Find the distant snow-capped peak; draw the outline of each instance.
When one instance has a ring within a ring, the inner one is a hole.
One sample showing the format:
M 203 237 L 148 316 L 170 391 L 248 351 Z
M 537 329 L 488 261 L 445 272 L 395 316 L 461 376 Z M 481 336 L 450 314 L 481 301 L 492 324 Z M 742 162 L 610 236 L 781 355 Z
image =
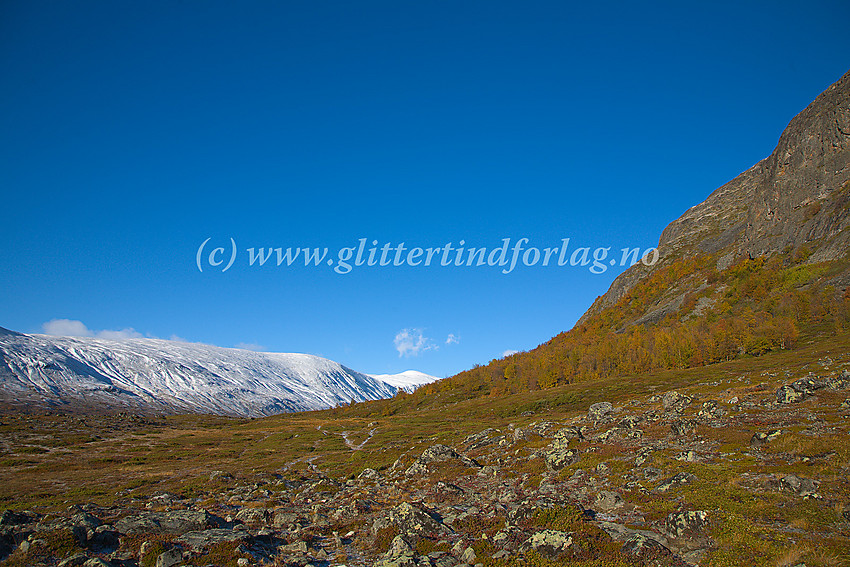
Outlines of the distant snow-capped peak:
M 373 378 L 381 381 L 408 392 L 412 392 L 418 387 L 438 380 L 438 378 L 415 370 L 408 370 L 397 374 L 375 374 L 369 375 Z

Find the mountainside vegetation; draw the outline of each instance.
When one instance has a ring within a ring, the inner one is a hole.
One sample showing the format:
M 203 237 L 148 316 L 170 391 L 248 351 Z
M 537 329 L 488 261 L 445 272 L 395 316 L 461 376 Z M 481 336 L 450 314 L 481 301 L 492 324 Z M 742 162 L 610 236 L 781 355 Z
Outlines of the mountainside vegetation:
M 692 368 L 748 356 L 759 356 L 771 351 L 795 348 L 801 336 L 834 336 L 850 329 L 850 290 L 837 290 L 829 281 L 849 268 L 847 260 L 813 263 L 805 262 L 811 253 L 803 249 L 754 259 L 744 258 L 722 271 L 716 269 L 716 256 L 689 257 L 668 263 L 634 286 L 619 300 L 569 331 L 560 334 L 532 351 L 515 354 L 421 388 L 415 395 L 427 397 L 438 391 L 463 390 L 471 396 L 494 395 L 549 388 L 559 385 L 671 369 Z M 677 309 L 658 315 L 658 321 L 642 321 L 664 297 L 677 294 Z

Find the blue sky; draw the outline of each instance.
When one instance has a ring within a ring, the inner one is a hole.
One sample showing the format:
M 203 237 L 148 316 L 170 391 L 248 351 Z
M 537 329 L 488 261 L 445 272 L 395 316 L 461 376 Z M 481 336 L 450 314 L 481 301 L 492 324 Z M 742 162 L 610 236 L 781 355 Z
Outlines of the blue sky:
M 788 121 L 848 69 L 850 5 L 845 2 L 597 2 L 275 2 L 50 2 L 7 0 L 0 5 L 0 220 L 4 234 L 0 255 L 0 326 L 24 332 L 42 332 L 47 322 L 62 318 L 81 323 L 47 325 L 54 332 L 130 334 L 323 355 L 366 373 L 396 372 L 411 368 L 444 377 L 514 350 L 527 350 L 569 328 L 623 268 L 592 274 L 587 266 L 522 266 L 505 275 L 498 266 L 358 266 L 342 276 L 328 266 L 248 266 L 248 248 L 328 247 L 330 260 L 362 239 L 408 247 L 499 247 L 504 239 L 529 238 L 526 247 L 555 247 L 568 237 L 572 247 L 650 248 L 670 221 L 770 152 Z M 226 273 L 208 264 L 209 252 L 221 246 L 229 257 L 231 237 L 237 246 L 236 262 Z M 196 266 L 197 249 L 209 237 L 202 268 Z

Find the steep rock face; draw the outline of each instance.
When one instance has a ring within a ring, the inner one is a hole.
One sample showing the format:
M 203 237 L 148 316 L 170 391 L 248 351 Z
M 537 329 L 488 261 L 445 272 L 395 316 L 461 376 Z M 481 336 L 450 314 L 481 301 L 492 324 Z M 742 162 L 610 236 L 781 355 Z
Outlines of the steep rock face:
M 831 260 L 844 256 L 850 248 L 850 115 L 850 71 L 819 96 L 788 124 L 771 155 L 716 190 L 703 202 L 691 208 L 665 228 L 659 240 L 660 263 L 649 268 L 638 263 L 616 278 L 607 293 L 599 298 L 576 324 L 580 324 L 598 311 L 617 302 L 638 282 L 666 263 L 684 255 L 721 253 L 717 268 L 723 269 L 740 256 L 756 257 L 805 246 L 809 248 L 812 262 Z M 846 275 L 836 282 L 847 286 Z

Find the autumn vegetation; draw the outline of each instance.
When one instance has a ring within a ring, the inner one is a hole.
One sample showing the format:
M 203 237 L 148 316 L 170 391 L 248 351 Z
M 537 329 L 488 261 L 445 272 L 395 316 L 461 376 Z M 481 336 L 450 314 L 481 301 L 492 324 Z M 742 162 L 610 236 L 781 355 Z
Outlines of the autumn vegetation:
M 461 389 L 471 397 L 486 395 L 494 396 L 597 380 L 602 377 L 628 376 L 663 370 L 694 368 L 747 356 L 759 356 L 772 351 L 795 348 L 803 335 L 833 336 L 850 328 L 850 294 L 837 291 L 828 281 L 847 267 L 838 262 L 806 263 L 810 253 L 805 248 L 767 257 L 745 258 L 721 271 L 717 269 L 717 256 L 687 257 L 668 263 L 637 284 L 621 299 L 574 328 L 562 333 L 531 351 L 520 353 L 477 366 L 456 376 L 419 389 L 416 396 L 430 396 L 440 391 Z

